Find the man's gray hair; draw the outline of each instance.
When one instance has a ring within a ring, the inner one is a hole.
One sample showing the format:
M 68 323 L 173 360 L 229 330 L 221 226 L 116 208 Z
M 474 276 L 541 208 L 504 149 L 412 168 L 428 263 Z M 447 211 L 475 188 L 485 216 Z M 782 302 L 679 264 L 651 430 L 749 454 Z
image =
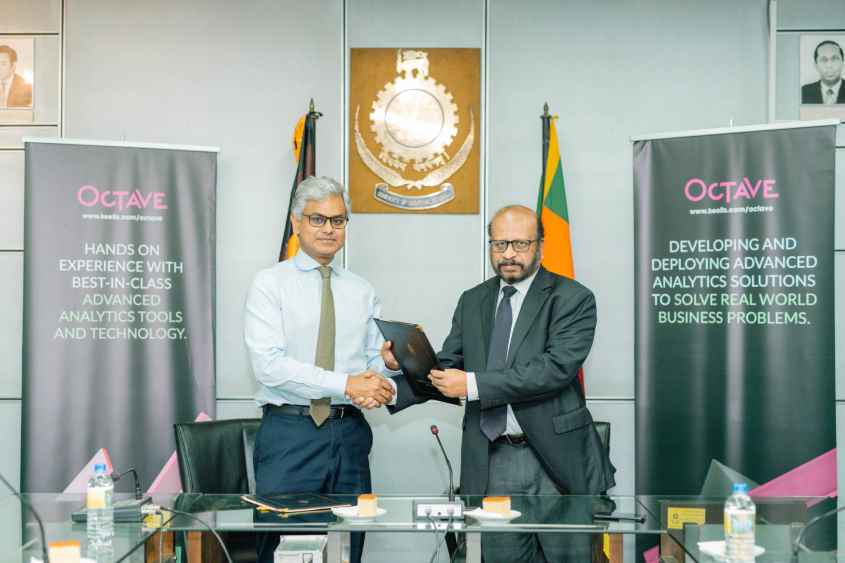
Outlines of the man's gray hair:
M 291 207 L 291 213 L 298 219 L 302 219 L 303 211 L 308 201 L 322 201 L 332 196 L 341 196 L 344 202 L 347 215 L 351 210 L 351 202 L 348 193 L 340 183 L 335 180 L 328 177 L 321 177 L 309 176 L 301 182 L 296 189 Z

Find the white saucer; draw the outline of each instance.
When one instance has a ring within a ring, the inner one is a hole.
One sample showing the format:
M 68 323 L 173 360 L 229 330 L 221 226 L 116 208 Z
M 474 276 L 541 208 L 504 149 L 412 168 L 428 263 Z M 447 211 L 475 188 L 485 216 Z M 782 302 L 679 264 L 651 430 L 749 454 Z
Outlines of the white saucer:
M 725 560 L 725 541 L 704 541 L 702 542 L 698 542 L 698 546 L 701 552 L 723 561 Z M 765 549 L 763 547 L 754 545 L 754 556 L 757 557 L 765 553 Z
M 521 512 L 512 509 L 508 517 L 494 512 L 486 511 L 481 508 L 475 508 L 475 509 L 464 512 L 464 514 L 478 521 L 483 526 L 487 525 L 490 526 L 498 525 L 507 523 L 516 518 L 521 517 Z
M 358 506 L 349 506 L 345 507 L 332 507 L 332 513 L 337 516 L 352 523 L 365 523 L 374 521 L 375 519 L 384 515 L 387 511 L 379 506 L 376 510 L 376 514 L 372 516 L 358 516 Z

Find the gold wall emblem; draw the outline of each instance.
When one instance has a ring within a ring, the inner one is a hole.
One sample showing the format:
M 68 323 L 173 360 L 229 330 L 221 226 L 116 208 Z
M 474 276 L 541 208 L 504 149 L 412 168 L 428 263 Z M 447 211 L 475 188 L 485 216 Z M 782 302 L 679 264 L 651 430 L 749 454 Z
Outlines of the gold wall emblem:
M 375 212 L 428 211 L 459 213 L 478 213 L 478 127 L 476 122 L 479 88 L 478 71 L 479 49 L 352 49 L 351 65 L 350 183 L 354 212 Z M 377 83 L 378 90 L 368 97 L 365 92 L 375 90 L 368 76 L 374 75 L 388 77 Z M 389 74 L 383 68 L 387 53 L 393 58 Z

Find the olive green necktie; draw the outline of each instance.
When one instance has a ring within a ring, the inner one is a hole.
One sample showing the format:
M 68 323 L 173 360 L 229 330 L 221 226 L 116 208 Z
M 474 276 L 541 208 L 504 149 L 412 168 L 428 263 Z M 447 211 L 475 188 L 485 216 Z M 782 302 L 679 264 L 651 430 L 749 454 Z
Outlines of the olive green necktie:
M 333 296 L 331 286 L 331 268 L 327 266 L 319 266 L 319 271 L 322 277 L 322 286 L 320 316 L 315 358 L 315 365 L 326 370 L 334 370 L 335 348 L 335 313 Z M 322 425 L 329 416 L 331 405 L 331 398 L 324 397 L 319 399 L 312 399 L 310 405 L 310 415 L 318 427 Z

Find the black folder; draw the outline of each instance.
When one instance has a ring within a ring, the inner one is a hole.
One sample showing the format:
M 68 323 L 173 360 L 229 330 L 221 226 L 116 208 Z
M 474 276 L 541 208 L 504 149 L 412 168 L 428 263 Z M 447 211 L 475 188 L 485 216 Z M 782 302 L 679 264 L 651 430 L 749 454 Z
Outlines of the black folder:
M 387 321 L 380 319 L 374 319 L 378 327 L 385 339 L 393 342 L 392 351 L 415 395 L 420 398 L 436 400 L 457 405 L 461 404 L 459 399 L 447 397 L 440 392 L 427 377 L 432 369 L 441 369 L 429 340 L 420 326 L 415 324 L 396 321 Z
M 346 499 L 342 500 L 335 498 L 331 498 L 315 494 L 295 494 L 293 495 L 278 495 L 272 496 L 242 495 L 242 500 L 253 505 L 260 510 L 276 512 L 283 514 L 304 514 L 330 511 L 334 507 L 346 507 L 353 506 L 354 502 L 350 502 Z

